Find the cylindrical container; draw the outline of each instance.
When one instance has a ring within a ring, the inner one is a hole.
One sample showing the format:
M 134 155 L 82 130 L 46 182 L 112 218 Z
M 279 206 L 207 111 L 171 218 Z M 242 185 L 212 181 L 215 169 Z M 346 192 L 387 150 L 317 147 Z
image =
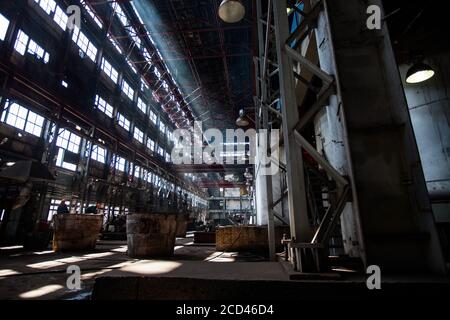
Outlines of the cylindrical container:
M 127 217 L 127 234 L 128 256 L 137 258 L 141 257 L 164 256 L 169 256 L 173 254 L 175 244 L 177 223 L 175 214 L 129 214 Z
M 103 215 L 85 214 L 58 214 L 54 216 L 54 228 L 53 249 L 56 251 L 69 251 L 90 250 L 94 249 L 101 230 L 103 219 Z
M 183 214 L 179 214 L 178 216 L 177 214 L 177 220 L 176 237 L 182 237 L 182 238 L 186 237 L 187 233 L 188 220 L 188 216 Z

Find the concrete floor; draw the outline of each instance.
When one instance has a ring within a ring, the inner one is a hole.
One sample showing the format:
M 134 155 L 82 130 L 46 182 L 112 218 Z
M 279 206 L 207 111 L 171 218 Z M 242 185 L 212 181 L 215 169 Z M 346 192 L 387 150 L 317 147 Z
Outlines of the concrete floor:
M 364 275 L 345 272 L 323 275 L 319 279 L 306 276 L 303 280 L 297 281 L 290 280 L 292 272 L 285 262 L 269 262 L 263 257 L 253 254 L 223 253 L 215 251 L 215 247 L 211 245 L 194 245 L 191 238 L 177 240 L 174 257 L 150 260 L 131 259 L 126 254 L 127 247 L 125 242 L 115 241 L 99 241 L 95 251 L 69 254 L 50 251 L 26 252 L 20 247 L 0 248 L 0 300 L 23 299 L 42 300 L 55 299 L 81 300 L 90 298 L 97 278 L 98 298 L 141 299 L 167 298 L 172 299 L 188 299 L 193 296 L 198 299 L 202 299 L 230 297 L 257 298 L 259 294 L 264 297 L 322 297 L 327 294 L 337 297 L 350 296 L 357 297 L 368 293 Z M 450 279 L 409 277 L 399 278 L 383 277 L 383 288 L 389 288 L 392 295 L 407 293 L 420 294 L 442 291 L 450 292 Z M 78 265 L 81 270 L 81 291 L 72 291 L 67 289 L 66 282 L 69 276 L 66 272 L 69 265 Z
M 192 244 L 192 238 L 178 238 L 174 256 L 166 259 L 150 260 L 141 260 L 129 258 L 126 254 L 127 247 L 126 242 L 116 241 L 99 241 L 95 250 L 91 252 L 70 253 L 56 253 L 52 251 L 42 251 L 28 252 L 19 247 L 8 247 L 0 248 L 0 300 L 15 299 L 83 299 L 88 298 L 92 290 L 95 279 L 101 276 L 112 276 L 116 277 L 133 276 L 178 277 L 212 279 L 261 279 L 286 281 L 289 277 L 280 263 L 267 262 L 264 257 L 252 254 L 240 254 L 232 252 L 226 253 L 216 252 L 213 245 L 196 245 Z M 69 265 L 76 265 L 80 267 L 82 275 L 82 287 L 81 291 L 74 292 L 67 289 L 66 282 L 69 275 L 66 272 Z M 255 267 L 258 271 L 255 275 Z

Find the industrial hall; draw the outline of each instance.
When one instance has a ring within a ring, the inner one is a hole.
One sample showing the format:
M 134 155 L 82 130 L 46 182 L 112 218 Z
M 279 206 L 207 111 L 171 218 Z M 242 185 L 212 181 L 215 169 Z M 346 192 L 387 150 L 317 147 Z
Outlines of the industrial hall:
M 38 300 L 87 302 L 130 300 L 164 301 L 261 301 L 255 304 L 225 305 L 221 309 L 179 303 L 164 311 L 177 316 L 275 316 L 296 306 L 290 302 L 284 309 L 263 301 L 304 301 L 441 298 L 450 296 L 450 37 L 445 6 L 411 0 L 0 0 L 0 302 Z

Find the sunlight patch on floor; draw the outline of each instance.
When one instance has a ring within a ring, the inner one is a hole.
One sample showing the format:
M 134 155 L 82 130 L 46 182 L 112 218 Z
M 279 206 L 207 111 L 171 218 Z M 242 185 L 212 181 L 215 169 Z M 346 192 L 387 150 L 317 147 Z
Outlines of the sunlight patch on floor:
M 58 267 L 66 265 L 66 263 L 61 262 L 54 260 L 49 260 L 51 261 L 47 261 L 30 264 L 29 264 L 25 266 L 34 269 L 44 270 L 46 269 Z
M 20 272 L 10 269 L 0 269 L 0 277 L 10 276 L 14 275 L 21 274 Z
M 53 284 L 55 285 L 47 285 L 40 288 L 28 291 L 20 294 L 19 297 L 24 299 L 28 299 L 39 298 L 62 289 L 65 288 L 61 285 L 57 285 Z
M 121 268 L 121 271 L 140 274 L 145 275 L 153 275 L 169 273 L 182 266 L 182 264 L 178 262 L 170 261 L 150 261 L 140 261 L 135 263 L 131 265 L 126 266 L 123 268 Z

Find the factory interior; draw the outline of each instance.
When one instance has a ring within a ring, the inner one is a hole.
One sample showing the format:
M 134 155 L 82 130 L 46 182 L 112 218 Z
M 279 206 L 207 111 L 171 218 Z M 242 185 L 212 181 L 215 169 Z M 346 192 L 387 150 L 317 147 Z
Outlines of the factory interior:
M 450 293 L 450 44 L 445 7 L 412 0 L 0 0 L 0 300 L 68 300 L 83 301 L 126 300 L 315 300 L 441 296 Z

